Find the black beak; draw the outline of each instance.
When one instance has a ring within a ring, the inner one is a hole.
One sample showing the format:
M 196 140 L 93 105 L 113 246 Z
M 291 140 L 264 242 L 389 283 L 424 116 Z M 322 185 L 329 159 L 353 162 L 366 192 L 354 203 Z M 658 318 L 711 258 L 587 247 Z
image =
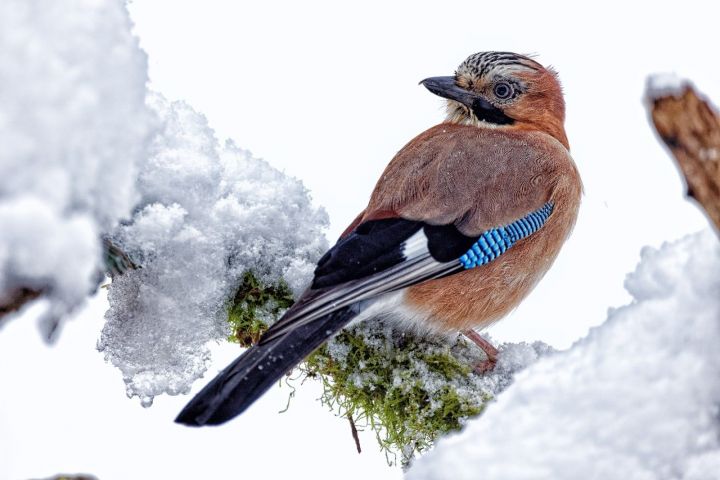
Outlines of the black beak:
M 432 77 L 422 80 L 420 83 L 426 87 L 429 91 L 438 96 L 456 101 L 465 105 L 469 108 L 472 108 L 473 102 L 479 97 L 471 92 L 456 85 L 455 78 L 451 76 L 441 76 L 439 77 Z
M 423 85 L 431 92 L 441 97 L 456 101 L 468 107 L 475 115 L 478 119 L 492 123 L 505 125 L 514 123 L 514 120 L 508 116 L 500 109 L 493 105 L 481 96 L 458 86 L 455 81 L 455 77 L 449 76 L 441 76 L 439 77 L 431 77 L 423 80 L 419 83 Z

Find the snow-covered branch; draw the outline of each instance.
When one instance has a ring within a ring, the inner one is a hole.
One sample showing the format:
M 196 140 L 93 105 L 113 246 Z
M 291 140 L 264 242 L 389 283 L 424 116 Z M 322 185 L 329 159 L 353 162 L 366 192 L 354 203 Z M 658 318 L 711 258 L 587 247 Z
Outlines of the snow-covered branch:
M 47 336 L 51 336 L 61 318 L 78 306 L 97 286 L 102 267 L 100 235 L 129 214 L 137 199 L 135 190 L 136 166 L 147 154 L 148 141 L 155 130 L 155 118 L 145 102 L 147 75 L 146 57 L 130 30 L 130 23 L 124 2 L 49 2 L 10 0 L 0 2 L 0 51 L 4 52 L 0 66 L 0 135 L 3 144 L 0 153 L 0 318 L 5 310 L 14 310 L 30 299 L 41 295 L 49 301 L 43 325 Z
M 304 185 L 228 141 L 221 146 L 204 117 L 182 102 L 170 102 L 147 91 L 147 60 L 134 35 L 124 0 L 49 2 L 14 0 L 0 3 L 0 107 L 0 249 L 0 320 L 4 321 L 38 296 L 47 301 L 43 333 L 53 337 L 61 320 L 79 306 L 104 280 L 106 272 L 117 273 L 118 261 L 141 266 L 115 278 L 109 289 L 110 308 L 99 345 L 108 360 L 122 369 L 129 396 L 140 396 L 147 405 L 155 394 L 186 392 L 207 367 L 207 343 L 228 337 L 227 309 L 243 272 L 250 270 L 264 282 L 284 281 L 295 294 L 305 287 L 316 260 L 327 247 L 323 232 L 328 220 L 324 210 L 313 205 Z

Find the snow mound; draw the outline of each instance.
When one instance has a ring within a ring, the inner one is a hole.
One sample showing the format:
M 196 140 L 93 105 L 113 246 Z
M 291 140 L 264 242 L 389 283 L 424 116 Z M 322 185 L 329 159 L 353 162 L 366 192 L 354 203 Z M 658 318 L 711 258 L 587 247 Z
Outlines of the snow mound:
M 714 234 L 708 231 L 666 244 L 659 249 L 644 248 L 638 269 L 627 277 L 626 288 L 636 298 L 631 304 L 611 311 L 606 322 L 565 352 L 547 356 L 517 375 L 514 382 L 479 419 L 469 422 L 463 432 L 441 439 L 434 450 L 418 460 L 407 476 L 411 480 L 440 479 L 573 479 L 584 478 L 611 479 L 716 479 L 720 468 L 719 411 L 720 397 L 720 275 L 720 247 Z
M 132 220 L 117 228 L 111 237 L 141 268 L 115 278 L 109 290 L 110 307 L 99 344 L 107 359 L 123 371 L 128 396 L 139 396 L 144 406 L 151 404 L 153 396 L 163 393 L 176 394 L 189 392 L 192 382 L 204 374 L 208 357 L 207 342 L 228 338 L 227 307 L 246 270 L 250 269 L 263 282 L 276 283 L 283 278 L 297 295 L 309 283 L 316 261 L 328 246 L 322 233 L 328 222 L 326 213 L 312 205 L 308 192 L 300 181 L 289 177 L 230 142 L 221 147 L 205 118 L 183 102 L 170 102 L 156 95 L 149 102 L 162 120 L 162 128 L 150 147 L 150 155 L 139 166 L 138 188 L 141 198 Z
M 54 328 L 54 322 L 82 302 L 95 287 L 101 259 L 100 233 L 110 228 L 121 218 L 128 215 L 136 198 L 134 190 L 135 166 L 143 156 L 153 128 L 153 118 L 145 104 L 146 58 L 132 32 L 124 1 L 69 0 L 60 2 L 32 0 L 4 0 L 0 5 L 0 118 L 0 229 L 0 292 L 8 293 L 23 287 L 43 291 L 51 301 L 45 320 L 46 334 Z

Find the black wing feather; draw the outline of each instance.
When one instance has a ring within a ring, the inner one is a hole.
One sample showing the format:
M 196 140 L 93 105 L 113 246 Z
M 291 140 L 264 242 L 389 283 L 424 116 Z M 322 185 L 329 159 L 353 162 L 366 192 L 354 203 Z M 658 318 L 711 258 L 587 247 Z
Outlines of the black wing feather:
M 313 289 L 330 287 L 349 281 L 365 277 L 384 270 L 403 261 L 402 243 L 423 227 L 422 222 L 412 221 L 401 219 L 383 219 L 360 224 L 354 231 L 344 238 L 340 239 L 320 260 L 316 269 L 312 285 Z
M 175 421 L 191 426 L 218 425 L 240 414 L 269 389 L 274 383 L 350 321 L 357 313 L 357 308 L 346 307 L 332 313 L 313 323 L 302 325 L 285 335 L 247 350 L 203 388 L 182 410 Z

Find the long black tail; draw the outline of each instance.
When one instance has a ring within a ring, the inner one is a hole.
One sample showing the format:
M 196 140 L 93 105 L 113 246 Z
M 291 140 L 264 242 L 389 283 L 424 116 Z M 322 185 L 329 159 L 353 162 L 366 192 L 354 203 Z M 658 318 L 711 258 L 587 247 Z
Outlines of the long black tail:
M 194 397 L 179 414 L 175 421 L 190 426 L 217 425 L 225 422 L 240 414 L 262 395 L 281 377 L 348 323 L 358 314 L 359 306 L 352 305 L 333 312 L 304 325 L 300 325 L 281 336 L 251 347 L 221 372 Z

